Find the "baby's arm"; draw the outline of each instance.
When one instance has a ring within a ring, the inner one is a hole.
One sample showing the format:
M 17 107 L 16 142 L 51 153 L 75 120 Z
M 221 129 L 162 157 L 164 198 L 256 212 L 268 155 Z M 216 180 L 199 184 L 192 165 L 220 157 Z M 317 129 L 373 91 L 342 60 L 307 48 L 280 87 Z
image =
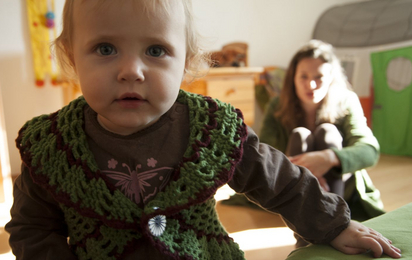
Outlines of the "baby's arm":
M 351 221 L 349 208 L 342 198 L 334 194 L 321 191 L 315 177 L 308 171 L 291 163 L 283 154 L 269 146 L 260 143 L 253 131 L 249 131 L 248 139 L 244 146 L 244 152 L 241 163 L 237 166 L 233 179 L 228 183 L 235 191 L 246 194 L 250 199 L 270 211 L 280 214 L 288 226 L 308 241 L 312 243 L 325 244 L 330 243 L 334 248 L 347 254 L 357 254 L 362 253 L 370 249 L 375 255 L 379 255 L 383 252 L 394 258 L 399 258 L 399 249 L 391 246 L 389 240 L 359 223 Z
M 380 257 L 384 253 L 388 255 L 393 258 L 401 258 L 400 250 L 392 245 L 390 240 L 384 237 L 379 233 L 372 229 L 367 227 L 360 223 L 353 221 L 351 221 L 348 227 L 330 243 L 333 247 L 342 252 L 348 254 L 358 254 L 363 253 L 369 250 L 373 252 L 374 257 Z
M 57 259 L 72 260 L 77 259 L 70 250 L 67 241 L 67 228 L 64 219 L 63 213 L 47 191 L 42 189 L 36 184 L 34 184 L 26 168 L 22 167 L 22 173 L 16 180 L 14 188 L 14 202 L 10 212 L 12 217 L 10 222 L 5 226 L 5 230 L 10 233 L 10 237 L 9 242 L 13 252 L 16 256 L 16 259 L 23 260 L 27 259 L 34 260 L 53 260 Z
M 342 198 L 332 194 L 323 192 L 320 188 L 316 178 L 305 168 L 296 166 L 290 162 L 284 154 L 270 146 L 260 143 L 257 137 L 251 129 L 248 129 L 248 138 L 244 145 L 244 151 L 242 159 L 238 165 L 234 174 L 233 179 L 229 182 L 229 186 L 237 192 L 245 194 L 250 199 L 269 211 L 280 214 L 288 226 L 309 242 L 314 243 L 328 243 L 341 233 L 350 224 L 350 212 L 346 204 Z

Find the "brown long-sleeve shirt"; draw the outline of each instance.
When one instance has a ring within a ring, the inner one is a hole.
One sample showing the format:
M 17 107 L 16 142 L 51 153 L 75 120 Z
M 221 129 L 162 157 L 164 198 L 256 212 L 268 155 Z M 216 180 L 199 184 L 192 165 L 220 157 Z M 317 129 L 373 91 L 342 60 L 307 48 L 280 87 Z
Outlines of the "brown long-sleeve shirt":
M 265 144 L 260 143 L 255 133 L 249 128 L 241 162 L 237 165 L 233 179 L 228 183 L 234 190 L 245 195 L 268 210 L 281 215 L 289 226 L 309 241 L 316 243 L 327 243 L 337 236 L 348 224 L 350 219 L 348 209 L 343 199 L 332 194 L 326 193 L 320 189 L 316 179 L 305 169 L 294 165 L 279 151 Z M 106 174 L 114 185 L 133 201 L 139 205 L 144 205 L 167 185 L 172 171 L 180 161 L 188 144 L 189 132 L 188 108 L 181 104 L 176 103 L 160 120 L 150 127 L 132 135 L 122 136 L 111 133 L 102 128 L 97 121 L 95 112 L 88 106 L 85 110 L 85 131 L 88 137 L 88 144 L 102 173 Z M 14 204 L 11 210 L 12 219 L 5 228 L 10 234 L 10 244 L 18 259 L 57 259 L 76 259 L 67 245 L 67 229 L 62 211 L 49 193 L 33 183 L 27 169 L 23 167 L 22 174 L 16 181 L 14 191 Z M 127 259 L 131 259 L 137 256 L 147 259 L 166 259 L 150 245 L 143 237 L 136 246 L 136 250 Z

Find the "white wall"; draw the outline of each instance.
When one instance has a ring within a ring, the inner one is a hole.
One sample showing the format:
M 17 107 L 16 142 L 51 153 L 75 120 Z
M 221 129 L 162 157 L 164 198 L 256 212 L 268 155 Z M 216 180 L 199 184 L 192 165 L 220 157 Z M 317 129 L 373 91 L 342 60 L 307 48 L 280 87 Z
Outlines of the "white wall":
M 208 40 L 208 44 L 212 50 L 219 50 L 223 45 L 232 41 L 243 41 L 249 44 L 249 66 L 263 66 L 274 65 L 286 67 L 291 57 L 298 48 L 311 38 L 315 24 L 320 15 L 326 10 L 333 6 L 363 1 L 361 0 L 206 0 L 193 0 L 193 6 L 200 31 Z
M 14 141 L 17 136 L 18 130 L 26 121 L 34 116 L 50 112 L 57 109 L 62 106 L 62 92 L 60 88 L 47 85 L 41 88 L 36 87 L 34 83 L 34 72 L 32 68 L 32 62 L 27 18 L 25 6 L 26 1 L 6 0 L 0 0 L 0 83 L 3 105 L 9 153 L 12 174 L 18 174 L 20 171 L 20 160 Z
M 222 45 L 235 41 L 246 41 L 249 45 L 249 58 L 250 66 L 265 66 L 269 65 L 286 66 L 293 53 L 305 42 L 310 39 L 314 26 L 320 14 L 331 6 L 345 3 L 358 2 L 362 0 L 193 0 L 193 6 L 198 25 L 202 34 L 208 39 L 207 44 L 210 50 L 220 49 Z M 7 138 L 12 173 L 17 175 L 20 171 L 20 159 L 14 141 L 21 126 L 28 120 L 34 116 L 55 111 L 63 105 L 61 88 L 48 85 L 38 89 L 34 84 L 34 79 L 27 21 L 25 1 L 7 0 L 0 0 L 0 84 L 4 109 Z M 59 17 L 64 0 L 55 0 L 56 13 Z M 58 16 L 57 25 L 61 21 Z

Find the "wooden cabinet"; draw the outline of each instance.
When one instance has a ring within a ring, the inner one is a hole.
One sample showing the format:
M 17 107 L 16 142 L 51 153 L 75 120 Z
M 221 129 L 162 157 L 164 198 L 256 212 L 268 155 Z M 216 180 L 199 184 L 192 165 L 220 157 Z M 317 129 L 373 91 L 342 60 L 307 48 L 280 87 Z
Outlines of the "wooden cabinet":
M 260 67 L 241 67 L 237 68 L 233 67 L 224 67 L 220 68 L 212 68 L 208 71 L 207 75 L 194 81 L 184 80 L 181 86 L 181 88 L 187 91 L 212 97 L 231 104 L 242 111 L 244 118 L 246 124 L 250 126 L 254 124 L 255 106 L 255 84 L 258 82 L 260 73 L 262 73 L 264 69 Z

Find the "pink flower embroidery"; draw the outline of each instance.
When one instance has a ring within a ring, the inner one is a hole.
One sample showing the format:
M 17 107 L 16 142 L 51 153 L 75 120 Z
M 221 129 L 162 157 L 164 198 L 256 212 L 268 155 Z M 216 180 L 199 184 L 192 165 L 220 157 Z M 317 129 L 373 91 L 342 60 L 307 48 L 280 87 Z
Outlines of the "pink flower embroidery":
M 115 169 L 118 163 L 115 159 L 112 158 L 112 159 L 108 161 L 108 168 L 111 169 Z
M 147 159 L 147 165 L 150 167 L 154 167 L 152 168 L 156 167 L 157 162 L 158 161 L 153 158 L 149 158 L 151 159 Z

